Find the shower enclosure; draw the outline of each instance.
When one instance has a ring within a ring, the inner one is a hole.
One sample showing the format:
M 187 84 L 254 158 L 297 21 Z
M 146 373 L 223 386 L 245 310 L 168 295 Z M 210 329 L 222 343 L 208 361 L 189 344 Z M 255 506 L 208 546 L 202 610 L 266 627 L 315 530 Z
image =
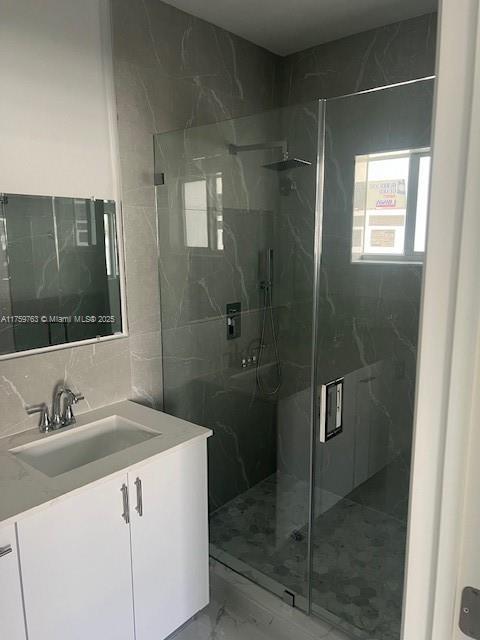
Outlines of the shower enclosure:
M 359 94 L 280 108 L 268 112 L 155 136 L 155 168 L 160 266 L 165 411 L 214 429 L 209 445 L 210 525 L 211 556 L 302 609 L 340 626 L 352 637 L 399 640 L 401 618 L 418 328 L 426 228 L 433 80 L 428 79 Z

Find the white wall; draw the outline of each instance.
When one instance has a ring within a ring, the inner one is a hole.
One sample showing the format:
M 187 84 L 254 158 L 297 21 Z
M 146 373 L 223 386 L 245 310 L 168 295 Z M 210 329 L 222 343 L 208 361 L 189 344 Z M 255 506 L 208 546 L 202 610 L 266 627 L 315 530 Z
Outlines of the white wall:
M 1 87 L 0 110 L 0 192 L 114 199 L 116 195 L 112 144 L 113 82 L 107 42 L 102 42 L 102 32 L 107 34 L 104 0 L 0 0 L 0 69 Z
M 115 118 L 110 117 L 110 105 L 114 105 L 112 63 L 110 59 L 107 0 L 0 0 L 0 191 L 33 194 L 113 198 L 115 194 L 115 153 L 111 153 L 110 143 L 115 140 Z M 0 361 L 0 436 L 6 435 L 37 426 L 38 416 L 27 416 L 24 406 L 50 400 L 54 385 L 62 380 L 83 393 L 87 399 L 78 406 L 78 413 L 139 394 L 131 394 L 131 341 L 127 338 L 113 340 Z M 130 240 L 129 260 L 134 264 L 137 256 L 146 253 L 139 236 Z M 138 291 L 145 278 L 139 269 L 129 280 L 132 291 Z M 136 387 L 144 388 L 141 373 L 137 374 Z M 137 343 L 138 361 L 142 362 L 143 352 Z M 104 48 L 108 55 L 103 56 L 102 33 L 106 36 Z
M 477 332 L 480 306 L 478 280 L 480 257 L 478 249 L 479 221 L 478 211 L 480 151 L 479 113 L 480 28 L 478 0 L 442 0 L 441 4 L 434 126 L 432 171 L 418 371 L 417 380 L 413 466 L 411 481 L 409 522 L 402 640 L 450 640 L 457 637 L 458 605 L 455 601 L 456 594 L 465 474 L 471 411 L 474 398 L 478 393 L 475 376 Z M 478 549 L 478 527 L 471 531 Z M 475 572 L 476 555 L 467 559 Z M 474 449 L 474 463 L 478 470 L 478 449 Z M 478 480 L 474 498 L 478 504 Z M 477 440 L 472 438 L 471 445 L 476 446 Z

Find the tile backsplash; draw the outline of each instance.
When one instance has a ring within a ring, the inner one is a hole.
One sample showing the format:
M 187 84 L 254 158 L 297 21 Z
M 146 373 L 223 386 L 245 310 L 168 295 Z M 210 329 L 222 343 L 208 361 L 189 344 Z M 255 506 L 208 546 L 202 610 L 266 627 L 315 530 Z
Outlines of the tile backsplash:
M 5 360 L 0 363 L 0 403 L 1 409 L 0 436 L 9 435 L 35 426 L 38 422 L 38 415 L 28 417 L 24 406 L 43 402 L 51 402 L 54 385 L 61 380 L 67 380 L 75 390 L 83 392 L 85 399 L 76 407 L 77 413 L 127 398 L 131 395 L 129 343 L 128 337 L 114 340 Z

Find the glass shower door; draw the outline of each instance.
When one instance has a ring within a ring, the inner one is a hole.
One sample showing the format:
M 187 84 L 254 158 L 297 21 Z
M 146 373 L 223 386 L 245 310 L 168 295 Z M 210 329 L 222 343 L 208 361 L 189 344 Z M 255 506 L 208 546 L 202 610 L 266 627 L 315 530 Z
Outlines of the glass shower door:
M 318 398 L 314 439 L 314 477 L 310 580 L 312 611 L 337 623 L 356 636 L 378 640 L 398 640 L 400 636 L 417 348 L 428 191 L 433 80 L 427 80 L 326 101 L 323 193 L 323 216 L 317 222 L 321 227 L 321 247 L 317 261 L 319 279 L 316 326 L 316 386 Z
M 155 136 L 156 198 L 159 242 L 163 355 L 164 408 L 166 412 L 214 429 L 208 443 L 209 469 L 210 546 L 211 556 L 299 607 L 308 610 L 308 537 L 310 484 L 314 251 L 319 131 L 318 101 Z

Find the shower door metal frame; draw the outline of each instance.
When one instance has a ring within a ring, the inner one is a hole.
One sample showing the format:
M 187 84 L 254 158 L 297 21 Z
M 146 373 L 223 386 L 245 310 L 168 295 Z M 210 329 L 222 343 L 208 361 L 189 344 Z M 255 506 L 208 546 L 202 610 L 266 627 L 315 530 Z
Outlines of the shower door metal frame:
M 312 574 L 313 552 L 313 528 L 315 492 L 315 465 L 317 425 L 320 408 L 320 389 L 317 368 L 318 332 L 318 319 L 320 308 L 320 290 L 323 220 L 323 207 L 325 164 L 325 140 L 326 100 L 322 99 L 318 101 L 318 136 L 317 159 L 316 186 L 315 216 L 314 239 L 314 267 L 313 290 L 312 319 L 311 370 L 310 435 L 309 468 L 309 498 L 307 555 L 306 568 L 307 590 L 307 614 L 312 615 Z

